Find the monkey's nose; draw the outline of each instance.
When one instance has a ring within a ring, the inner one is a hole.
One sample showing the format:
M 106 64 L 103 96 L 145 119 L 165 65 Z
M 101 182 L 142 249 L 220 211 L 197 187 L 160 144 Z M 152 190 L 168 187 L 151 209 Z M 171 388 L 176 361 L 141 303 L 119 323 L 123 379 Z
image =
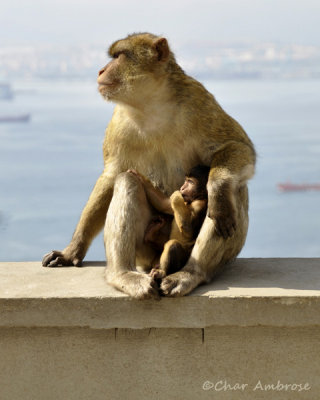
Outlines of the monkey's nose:
M 102 68 L 98 73 L 98 77 L 99 76 L 104 73 L 105 69 L 106 68 Z

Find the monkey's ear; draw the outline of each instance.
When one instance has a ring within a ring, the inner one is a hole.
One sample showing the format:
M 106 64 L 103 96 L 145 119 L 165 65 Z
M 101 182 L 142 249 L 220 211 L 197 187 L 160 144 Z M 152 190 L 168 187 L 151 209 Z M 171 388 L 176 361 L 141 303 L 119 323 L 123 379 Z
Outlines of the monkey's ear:
M 164 38 L 159 38 L 161 39 L 157 39 L 154 43 L 154 46 L 158 54 L 158 61 L 166 61 L 169 57 L 170 52 L 168 43 L 166 39 Z

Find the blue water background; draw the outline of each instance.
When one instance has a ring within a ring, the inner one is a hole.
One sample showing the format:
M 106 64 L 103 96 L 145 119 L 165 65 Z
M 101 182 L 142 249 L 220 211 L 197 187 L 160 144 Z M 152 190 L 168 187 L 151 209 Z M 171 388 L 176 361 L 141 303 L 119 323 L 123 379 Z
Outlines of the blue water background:
M 95 82 L 30 81 L 12 83 L 16 94 L 12 101 L 0 101 L 0 115 L 8 114 L 31 113 L 30 123 L 0 123 L 0 261 L 30 261 L 42 259 L 43 254 L 53 249 L 62 249 L 68 244 L 80 215 L 96 180 L 103 169 L 102 144 L 105 128 L 112 115 L 113 106 L 103 101 L 97 91 Z M 254 142 L 258 153 L 257 172 L 250 184 L 250 223 L 247 242 L 240 256 L 247 257 L 320 257 L 320 225 L 320 191 L 280 193 L 276 186 L 278 182 L 311 183 L 320 182 L 320 81 L 303 80 L 265 81 L 252 80 L 244 81 L 208 81 L 204 84 L 216 97 L 225 110 L 240 122 Z M 105 260 L 102 235 L 100 234 L 93 243 L 85 259 L 91 260 Z

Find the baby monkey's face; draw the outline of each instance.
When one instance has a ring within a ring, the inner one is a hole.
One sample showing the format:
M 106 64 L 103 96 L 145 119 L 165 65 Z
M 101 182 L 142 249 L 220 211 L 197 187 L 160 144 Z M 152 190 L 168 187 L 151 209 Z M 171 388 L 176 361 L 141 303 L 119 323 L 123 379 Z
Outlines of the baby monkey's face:
M 186 177 L 184 183 L 180 189 L 180 193 L 182 194 L 183 198 L 186 203 L 190 203 L 196 199 L 198 194 L 198 181 L 196 178 L 192 177 Z

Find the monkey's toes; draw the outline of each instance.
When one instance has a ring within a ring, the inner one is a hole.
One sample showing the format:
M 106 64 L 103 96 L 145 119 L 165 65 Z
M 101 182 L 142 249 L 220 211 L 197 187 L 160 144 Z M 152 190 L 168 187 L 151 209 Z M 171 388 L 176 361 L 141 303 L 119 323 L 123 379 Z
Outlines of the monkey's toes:
M 180 296 L 179 290 L 174 290 L 178 287 L 179 283 L 179 279 L 173 276 L 168 276 L 163 279 L 161 284 L 160 287 L 161 292 L 166 296 L 174 297 L 179 296 Z
M 186 271 L 182 270 L 175 273 L 164 278 L 161 283 L 160 290 L 163 295 L 170 297 L 178 297 L 186 295 L 189 293 L 202 282 L 204 281 L 203 275 L 200 275 L 194 271 Z
M 139 289 L 134 297 L 138 300 L 144 300 L 151 299 L 160 300 L 159 288 L 155 281 L 153 281 L 155 286 L 154 287 L 152 283 L 149 287 L 146 287 Z
M 160 300 L 159 287 L 156 281 L 151 276 L 145 275 L 143 274 L 140 281 L 135 293 L 133 297 L 139 300 L 153 299 Z

